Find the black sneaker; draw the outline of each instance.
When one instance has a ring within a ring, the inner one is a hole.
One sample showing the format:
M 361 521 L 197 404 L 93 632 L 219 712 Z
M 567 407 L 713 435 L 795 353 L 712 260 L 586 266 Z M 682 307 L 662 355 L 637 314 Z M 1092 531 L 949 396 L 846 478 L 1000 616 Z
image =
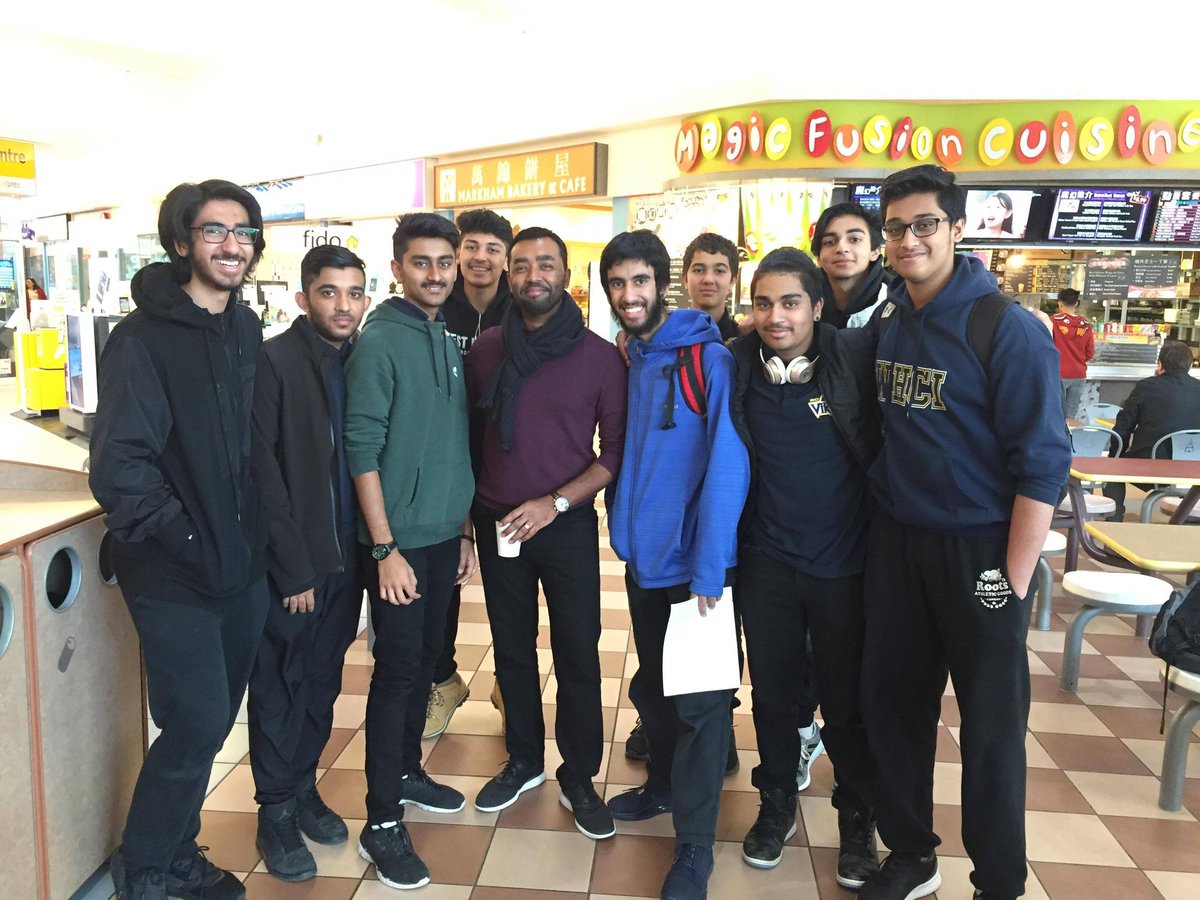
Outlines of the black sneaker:
M 510 806 L 523 792 L 543 784 L 546 779 L 544 769 L 517 760 L 509 759 L 501 772 L 487 783 L 479 792 L 474 804 L 477 810 L 484 812 L 495 812 Z
M 317 843 L 327 845 L 342 843 L 348 839 L 348 829 L 343 819 L 324 802 L 317 789 L 314 781 L 310 781 L 298 793 L 296 798 L 299 826 L 305 836 Z
M 740 767 L 740 763 L 733 730 L 731 729 L 729 746 L 725 771 L 725 776 L 727 777 L 737 773 Z
M 663 900 L 707 900 L 707 883 L 713 869 L 713 856 L 711 848 L 692 844 L 682 844 L 677 846 L 673 864 L 666 877 L 660 895 Z
M 784 843 L 796 833 L 796 795 L 781 788 L 760 791 L 760 810 L 756 821 L 744 838 L 742 856 L 746 863 L 757 868 L 775 868 L 781 860 Z
M 865 882 L 858 894 L 859 900 L 915 900 L 933 894 L 942 883 L 935 853 L 931 851 L 927 856 L 894 852 L 885 859 L 878 873 Z
M 259 809 L 256 845 L 270 874 L 284 882 L 299 882 L 311 879 L 317 875 L 316 862 L 304 841 L 300 830 L 295 798 L 282 803 L 261 805 Z
M 429 882 L 429 870 L 413 849 L 410 837 L 402 822 L 391 822 L 375 827 L 366 824 L 360 834 L 357 849 L 360 857 L 375 865 L 379 881 L 392 888 L 403 890 L 419 888 Z
M 838 819 L 840 846 L 837 867 L 837 883 L 843 888 L 857 890 L 879 871 L 879 867 L 874 819 L 869 811 L 861 809 L 838 809 Z
M 113 883 L 117 900 L 167 900 L 165 876 L 160 872 L 141 872 L 130 878 L 126 873 L 120 847 L 110 857 L 110 873 Z
M 437 783 L 422 769 L 418 768 L 401 778 L 401 804 L 411 804 L 429 812 L 449 814 L 459 812 L 464 808 L 465 800 L 463 794 L 448 786 Z
M 631 760 L 644 761 L 649 757 L 649 743 L 639 716 L 625 743 L 625 756 Z
M 576 826 L 581 833 L 590 838 L 598 840 L 611 837 L 616 833 L 612 813 L 597 794 L 591 782 L 587 782 L 571 787 L 560 786 L 560 803 L 573 814 Z
M 627 790 L 609 800 L 607 805 L 614 818 L 625 821 L 640 821 L 671 812 L 671 799 L 669 794 L 659 794 L 652 792 L 646 784 L 639 787 Z
M 212 864 L 203 853 L 209 848 L 201 846 L 192 857 L 173 861 L 165 877 L 166 890 L 169 897 L 181 900 L 245 900 L 246 888 L 235 875 Z

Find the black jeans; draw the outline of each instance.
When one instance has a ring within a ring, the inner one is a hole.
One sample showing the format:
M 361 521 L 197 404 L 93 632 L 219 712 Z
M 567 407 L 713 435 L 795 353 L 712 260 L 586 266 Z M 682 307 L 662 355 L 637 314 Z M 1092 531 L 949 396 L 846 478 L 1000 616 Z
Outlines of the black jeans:
M 663 645 L 673 603 L 694 602 L 688 584 L 658 589 L 642 589 L 627 569 L 625 580 L 639 667 L 630 683 L 629 696 L 640 715 L 649 746 L 647 786 L 658 795 L 670 794 L 677 842 L 711 847 L 715 840 L 715 828 L 730 739 L 732 690 L 718 690 L 664 697 L 662 679 Z
M 142 648 L 151 716 L 161 732 L 149 749 L 138 778 L 124 832 L 122 853 L 128 875 L 148 870 L 165 873 L 174 860 L 195 856 L 200 813 L 214 759 L 232 729 L 243 697 L 267 613 L 268 596 L 265 577 L 231 599 L 222 611 L 165 601 L 143 595 L 125 596 Z
M 399 803 L 402 777 L 421 767 L 421 746 L 433 668 L 442 646 L 446 610 L 457 574 L 461 541 L 457 536 L 437 544 L 418 548 L 403 548 L 398 551 L 414 570 L 419 598 L 406 605 L 388 603 L 380 598 L 377 566 L 368 566 L 365 578 L 375 636 L 374 665 L 366 709 L 366 735 L 367 817 L 372 824 L 402 820 L 403 807 Z
M 351 540 L 347 545 L 347 570 L 318 576 L 314 589 L 315 603 L 313 612 L 291 614 L 282 606 L 282 598 L 273 581 L 269 581 L 270 601 L 265 628 L 249 681 L 249 739 L 250 759 L 256 788 L 255 799 L 259 804 L 281 803 L 291 798 L 313 774 L 332 729 L 334 700 L 340 695 L 345 654 L 356 635 L 362 601 L 365 548 Z
M 824 724 L 821 732 L 837 775 L 832 804 L 838 808 L 867 808 L 870 804 L 873 765 L 861 715 L 860 688 L 864 632 L 862 575 L 830 579 L 809 576 L 791 566 L 760 553 L 742 553 L 735 592 L 745 631 L 752 688 L 752 707 L 760 760 L 752 775 L 752 782 L 760 791 L 781 788 L 794 794 L 796 771 L 800 755 L 800 739 L 794 723 L 805 714 L 805 690 L 815 686 L 820 696 Z M 811 636 L 811 660 L 807 651 Z
M 1022 895 L 1026 876 L 1025 837 L 1026 758 L 1025 737 L 1031 696 L 1026 641 L 1030 610 L 1028 599 L 1008 589 L 1006 572 L 1007 537 L 973 538 L 946 535 L 898 523 L 878 507 L 872 510 L 865 589 L 866 634 L 863 668 L 863 713 L 878 771 L 876 806 L 880 835 L 893 852 L 926 854 L 941 842 L 933 830 L 933 781 L 937 728 L 948 673 L 953 680 L 961 721 L 963 843 L 976 868 L 970 879 L 979 890 L 1004 897 Z
M 548 607 L 552 656 L 557 682 L 555 736 L 564 763 L 558 774 L 560 784 L 571 786 L 589 781 L 598 774 L 603 752 L 603 734 L 598 647 L 600 635 L 600 595 L 598 521 L 595 509 L 587 505 L 562 514 L 522 545 L 517 558 L 498 557 L 495 524 L 501 514 L 477 505 L 472 513 L 492 635 L 497 679 L 504 702 L 506 718 L 506 748 L 510 758 L 540 768 L 544 766 L 545 732 L 536 649 L 538 630 L 538 585 L 540 581 Z
M 461 604 L 461 587 L 456 585 L 447 609 L 442 651 L 435 665 L 432 680 L 434 684 L 440 684 L 450 679 L 457 671 L 457 665 L 455 655 L 458 626 Z

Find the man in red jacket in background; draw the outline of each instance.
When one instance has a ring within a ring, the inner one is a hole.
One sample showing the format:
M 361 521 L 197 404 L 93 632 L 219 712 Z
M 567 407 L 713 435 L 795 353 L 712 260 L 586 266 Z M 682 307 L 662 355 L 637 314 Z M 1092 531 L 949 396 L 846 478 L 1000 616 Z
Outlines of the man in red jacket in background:
M 1089 322 L 1078 314 L 1080 295 L 1076 289 L 1066 288 L 1058 293 L 1058 312 L 1050 318 L 1053 325 L 1052 332 L 1055 345 L 1060 355 L 1060 375 L 1062 386 L 1064 417 L 1077 419 L 1086 375 L 1087 362 L 1094 357 L 1093 333 Z

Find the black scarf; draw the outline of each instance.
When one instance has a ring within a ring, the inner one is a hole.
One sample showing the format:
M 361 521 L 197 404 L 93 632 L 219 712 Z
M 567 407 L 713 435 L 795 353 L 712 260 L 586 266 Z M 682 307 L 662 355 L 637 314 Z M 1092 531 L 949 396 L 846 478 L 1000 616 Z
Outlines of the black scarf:
M 526 330 L 518 305 L 514 302 L 504 314 L 500 324 L 504 360 L 494 374 L 477 405 L 488 412 L 489 419 L 498 424 L 501 443 L 507 453 L 512 452 L 517 402 L 523 381 L 544 362 L 565 355 L 581 341 L 585 330 L 581 311 L 570 295 L 564 292 L 559 308 L 550 320 L 534 331 Z

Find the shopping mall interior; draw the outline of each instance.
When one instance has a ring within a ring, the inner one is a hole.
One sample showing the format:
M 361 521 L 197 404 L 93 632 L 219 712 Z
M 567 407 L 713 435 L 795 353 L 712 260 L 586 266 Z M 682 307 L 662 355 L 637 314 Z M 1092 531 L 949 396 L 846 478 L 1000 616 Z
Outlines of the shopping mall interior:
M 939 2 L 905 10 L 873 1 L 848 9 L 810 10 L 771 0 L 746 10 L 715 2 L 522 5 L 512 0 L 434 0 L 414 8 L 267 4 L 172 10 L 119 0 L 108 4 L 59 3 L 4 11 L 8 100 L 0 121 L 0 602 L 0 819 L 17 824 L 4 900 L 102 900 L 114 892 L 107 864 L 129 802 L 128 783 L 156 730 L 146 716 L 135 634 L 102 556 L 103 518 L 85 489 L 97 359 L 110 328 L 128 311 L 132 273 L 163 256 L 154 227 L 158 204 L 175 183 L 221 177 L 253 189 L 263 204 L 267 249 L 243 295 L 273 335 L 299 312 L 293 299 L 302 255 L 322 242 L 354 247 L 364 259 L 371 296 L 389 295 L 391 233 L 397 213 L 432 209 L 449 217 L 482 205 L 502 211 L 515 226 L 546 225 L 563 234 L 573 261 L 569 289 L 593 330 L 609 339 L 616 332 L 594 273 L 601 247 L 625 228 L 653 227 L 676 259 L 696 231 L 721 230 L 745 253 L 730 311 L 746 313 L 752 267 L 772 246 L 804 245 L 816 215 L 834 201 L 870 198 L 891 169 L 925 160 L 958 168 L 975 204 L 1000 191 L 1016 199 L 1021 233 L 963 241 L 1026 307 L 1053 312 L 1056 291 L 1078 286 L 1099 347 L 1086 400 L 1121 404 L 1135 379 L 1152 373 L 1159 339 L 1200 342 L 1200 88 L 1189 54 L 1162 46 L 1173 12 L 1165 3 L 1141 4 L 1137 23 L 1081 21 L 1077 13 L 1021 0 L 992 11 Z M 1029 898 L 1115 900 L 1200 898 L 1200 726 L 1191 734 L 1180 809 L 1160 807 L 1167 720 L 1186 701 L 1168 692 L 1133 615 L 1101 615 L 1087 626 L 1075 689 L 1062 689 L 1066 631 L 1081 602 L 1063 589 L 1064 556 L 1049 554 L 1051 615 L 1027 633 L 1031 688 L 1026 811 Z M 414 895 L 437 900 L 620 900 L 657 896 L 675 844 L 669 816 L 619 825 L 615 839 L 597 842 L 580 834 L 550 783 L 500 813 L 406 814 L 432 880 Z M 741 685 L 733 726 L 741 767 L 724 781 L 709 898 L 852 898 L 834 882 L 838 834 L 829 755 L 818 757 L 779 867 L 763 871 L 743 864 L 741 842 L 759 810 L 750 684 Z M 371 900 L 393 896 L 353 845 L 311 846 L 320 875 L 299 885 L 273 879 L 255 846 L 256 812 L 244 706 L 212 769 L 199 839 L 213 861 L 244 879 L 249 899 Z M 456 656 L 471 693 L 442 735 L 423 744 L 427 772 L 472 797 L 505 763 L 502 721 L 490 701 L 496 664 L 479 575 L 464 589 Z M 595 788 L 605 798 L 642 783 L 645 768 L 623 752 L 637 716 L 627 692 L 637 664 L 623 579 L 600 504 L 602 690 L 605 750 Z M 365 822 L 364 718 L 372 665 L 364 616 L 345 663 L 332 736 L 317 768 L 321 794 L 354 832 Z M 971 898 L 971 864 L 961 838 L 959 711 L 948 685 L 938 728 L 934 799 L 944 900 Z M 538 640 L 548 775 L 560 761 L 552 730 L 557 686 L 543 599 Z M 1070 203 L 1079 188 L 1115 196 L 1086 237 Z M 1022 154 L 1067 118 L 1079 152 Z M 56 604 L 59 550 L 71 561 L 62 609 Z M 849 134 L 866 148 L 841 157 L 837 140 Z M 1142 491 L 1131 488 L 1127 520 L 1136 520 Z M 1135 138 L 1121 142 L 1127 115 L 1137 115 Z M 1199 563 L 1163 576 L 1180 586 Z M 870 133 L 886 126 L 887 138 L 872 150 Z M 16 522 L 36 505 L 38 526 Z M 1081 554 L 1081 571 L 1105 569 Z

